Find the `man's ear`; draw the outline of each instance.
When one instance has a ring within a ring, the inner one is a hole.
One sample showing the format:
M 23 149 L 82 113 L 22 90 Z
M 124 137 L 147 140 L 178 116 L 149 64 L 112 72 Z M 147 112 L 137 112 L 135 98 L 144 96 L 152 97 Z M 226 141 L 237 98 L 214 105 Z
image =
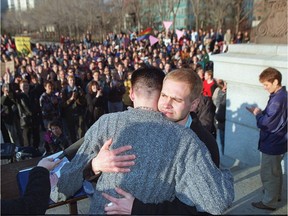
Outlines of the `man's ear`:
M 129 96 L 132 102 L 133 101 L 134 101 L 135 96 L 134 93 L 133 88 L 130 88 L 129 92 Z
M 200 98 L 197 98 L 193 100 L 190 106 L 190 112 L 195 112 L 196 111 L 198 106 L 200 102 Z

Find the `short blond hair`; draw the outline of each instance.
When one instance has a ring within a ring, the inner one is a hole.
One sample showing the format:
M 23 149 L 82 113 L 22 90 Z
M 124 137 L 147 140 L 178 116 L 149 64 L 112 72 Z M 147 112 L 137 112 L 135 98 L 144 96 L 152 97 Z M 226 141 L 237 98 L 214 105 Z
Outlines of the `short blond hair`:
M 182 69 L 177 69 L 168 73 L 165 77 L 164 80 L 165 81 L 169 79 L 170 80 L 182 82 L 188 84 L 190 89 L 190 100 L 192 101 L 198 98 L 201 94 L 203 87 L 202 81 L 198 75 L 198 74 L 193 71 L 193 70 L 186 68 L 180 68 Z

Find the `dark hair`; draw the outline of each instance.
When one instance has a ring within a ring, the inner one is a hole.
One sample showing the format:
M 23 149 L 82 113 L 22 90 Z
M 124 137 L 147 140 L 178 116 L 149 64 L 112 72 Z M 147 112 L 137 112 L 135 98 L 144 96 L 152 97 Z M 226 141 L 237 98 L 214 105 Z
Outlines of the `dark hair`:
M 88 91 L 91 95 L 93 93 L 92 88 L 93 85 L 96 85 L 97 89 L 101 88 L 100 87 L 100 86 L 97 81 L 93 80 L 88 84 Z
M 218 79 L 217 82 L 218 87 L 222 90 L 225 86 L 224 80 L 220 79 Z
M 159 68 L 154 67 L 150 66 L 145 66 L 147 67 L 142 67 L 138 69 L 133 72 L 131 78 L 131 82 L 132 88 L 143 88 L 143 87 L 147 89 L 147 91 L 151 91 L 156 90 L 161 91 L 163 82 L 163 80 L 165 76 L 164 72 Z
M 51 128 L 53 125 L 54 127 L 57 126 L 62 129 L 62 125 L 60 121 L 56 120 L 52 120 L 49 124 L 49 128 Z
M 48 80 L 46 82 L 45 80 L 43 86 L 45 87 L 49 84 L 53 87 L 54 86 L 52 82 Z
M 270 67 L 266 69 L 259 75 L 259 80 L 261 83 L 267 81 L 271 83 L 275 82 L 274 81 L 274 80 L 278 80 L 278 85 L 282 86 L 281 85 L 282 79 L 282 75 L 277 69 Z

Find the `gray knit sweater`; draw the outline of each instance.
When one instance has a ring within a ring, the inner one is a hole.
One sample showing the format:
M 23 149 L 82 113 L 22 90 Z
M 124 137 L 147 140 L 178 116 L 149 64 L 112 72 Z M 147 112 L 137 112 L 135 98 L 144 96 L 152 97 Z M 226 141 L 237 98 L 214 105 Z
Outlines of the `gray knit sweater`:
M 110 138 L 114 138 L 111 150 L 126 145 L 132 145 L 133 147 L 128 154 L 136 154 L 136 159 L 135 164 L 129 173 L 103 173 L 97 183 L 95 192 L 91 201 L 90 210 L 90 214 L 104 214 L 104 205 L 110 202 L 103 198 L 101 193 L 104 192 L 116 197 L 120 197 L 113 189 L 117 186 L 131 193 L 137 198 L 145 203 L 159 203 L 167 200 L 171 201 L 176 197 L 187 205 L 196 206 L 198 210 L 203 210 L 213 214 L 220 214 L 231 205 L 234 198 L 233 178 L 231 174 L 228 170 L 220 171 L 214 164 L 206 147 L 198 138 L 192 130 L 166 120 L 161 113 L 138 109 L 129 109 L 128 111 L 109 114 L 101 117 L 86 133 L 84 142 L 80 148 L 72 161 L 64 166 L 57 187 L 51 193 L 52 200 L 57 201 L 65 200 L 81 188 L 83 180 L 83 169 L 92 158 L 96 156 L 104 142 Z

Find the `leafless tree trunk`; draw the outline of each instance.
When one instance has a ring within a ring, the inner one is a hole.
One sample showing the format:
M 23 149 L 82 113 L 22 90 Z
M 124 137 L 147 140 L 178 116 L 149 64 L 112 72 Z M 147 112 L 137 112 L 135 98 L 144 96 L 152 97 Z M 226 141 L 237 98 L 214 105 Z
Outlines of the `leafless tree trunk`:
M 16 13 L 12 12 L 8 12 L 3 16 L 2 28 L 9 29 L 10 33 L 15 32 L 15 34 L 23 33 L 22 32 L 22 12 Z
M 200 0 L 191 0 L 192 8 L 195 19 L 195 28 L 196 26 L 195 30 L 198 31 L 199 27 L 199 16 L 201 12 L 200 7 Z
M 252 8 L 248 10 L 244 8 L 246 2 L 243 0 L 234 0 L 233 2 L 233 6 L 235 9 L 235 32 L 237 33 L 239 30 L 241 23 L 246 20 L 253 11 L 261 10 L 265 10 L 264 9 L 263 7 L 264 3 L 257 1 L 259 2 L 255 2 L 254 0 L 254 4 L 253 8 Z
M 168 5 L 170 13 L 172 13 L 173 19 L 173 31 L 175 31 L 176 17 L 179 7 L 180 3 L 181 0 L 172 0 L 168 2 L 169 6 Z
M 138 31 L 140 32 L 142 27 L 142 23 L 143 13 L 142 14 L 143 10 L 142 3 L 145 3 L 145 1 L 143 2 L 140 0 L 128 0 L 126 1 L 125 2 L 127 7 L 127 11 L 133 11 L 135 13 L 137 26 Z
M 230 1 L 222 0 L 214 0 L 210 1 L 210 10 L 211 20 L 215 20 L 214 25 L 215 27 L 216 25 L 217 29 L 222 28 L 223 22 L 225 17 L 228 13 L 228 6 L 232 4 L 231 3 Z
M 155 1 L 157 6 L 157 7 L 161 20 L 161 21 L 165 21 L 168 17 L 169 13 L 168 15 L 169 11 L 166 9 L 168 9 L 167 4 L 167 0 L 157 0 Z
M 104 18 L 105 18 L 106 22 L 107 22 L 111 25 L 113 25 L 113 31 L 117 31 L 120 32 L 122 28 L 123 23 L 126 10 L 127 11 L 129 11 L 129 2 L 128 2 L 121 0 L 114 0 L 110 2 L 109 2 L 106 7 L 109 7 L 110 11 L 109 13 L 107 12 Z
M 135 21 L 131 27 L 135 27 L 140 31 L 145 27 L 153 27 L 156 22 L 167 20 L 173 17 L 173 30 L 175 30 L 176 20 L 179 7 L 182 0 L 87 0 L 48 0 L 44 1 L 40 1 L 36 8 L 25 12 L 14 12 L 9 11 L 2 15 L 2 29 L 12 32 L 19 33 L 23 32 L 24 28 L 23 22 L 25 22 L 29 31 L 36 31 L 41 29 L 42 36 L 48 35 L 52 35 L 53 27 L 55 28 L 54 38 L 59 40 L 61 34 L 65 34 L 78 39 L 88 30 L 94 35 L 101 38 L 110 31 L 119 32 L 123 30 L 125 14 L 135 15 Z M 245 0 L 189 0 L 192 5 L 192 9 L 195 19 L 195 26 L 197 31 L 200 27 L 204 28 L 213 26 L 218 28 L 222 27 L 224 20 L 227 16 L 234 19 L 235 29 L 237 33 L 242 23 L 244 23 L 251 14 L 252 10 L 248 10 L 243 7 Z M 256 4 L 253 9 L 257 8 Z

